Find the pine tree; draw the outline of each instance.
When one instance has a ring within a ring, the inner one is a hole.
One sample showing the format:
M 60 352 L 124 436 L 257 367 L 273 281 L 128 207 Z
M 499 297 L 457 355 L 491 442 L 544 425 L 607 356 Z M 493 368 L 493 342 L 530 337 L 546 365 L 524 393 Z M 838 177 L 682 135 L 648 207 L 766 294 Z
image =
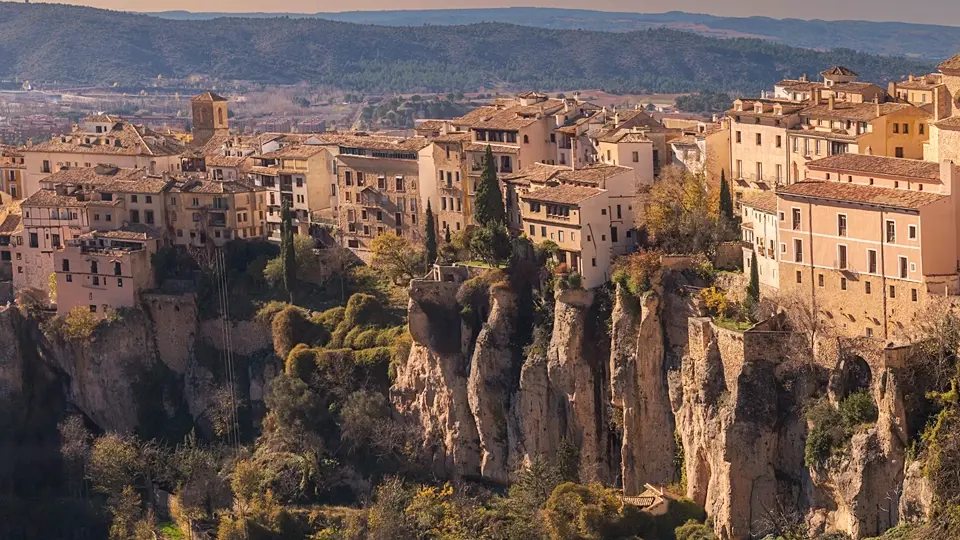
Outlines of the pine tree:
M 426 237 L 425 241 L 426 253 L 426 263 L 428 266 L 436 262 L 437 258 L 437 249 L 436 226 L 434 214 L 433 214 L 430 201 L 428 199 L 426 210 Z
M 755 305 L 759 301 L 760 297 L 759 272 L 756 251 L 753 250 L 751 260 L 750 280 L 746 290 L 748 301 Z
M 282 204 L 281 223 L 281 258 L 283 266 L 283 281 L 284 287 L 290 297 L 290 302 L 293 303 L 293 289 L 296 278 L 296 260 L 294 244 L 294 235 L 292 221 L 292 213 L 290 209 L 289 201 L 284 200 Z
M 720 190 L 720 216 L 731 222 L 734 219 L 733 204 L 729 186 L 725 177 L 725 171 L 721 169 Z
M 491 148 L 488 144 L 483 161 L 483 168 L 480 180 L 477 184 L 476 191 L 476 208 L 475 213 L 478 224 L 484 227 L 493 224 L 506 224 L 506 216 L 502 193 L 497 175 L 496 161 Z

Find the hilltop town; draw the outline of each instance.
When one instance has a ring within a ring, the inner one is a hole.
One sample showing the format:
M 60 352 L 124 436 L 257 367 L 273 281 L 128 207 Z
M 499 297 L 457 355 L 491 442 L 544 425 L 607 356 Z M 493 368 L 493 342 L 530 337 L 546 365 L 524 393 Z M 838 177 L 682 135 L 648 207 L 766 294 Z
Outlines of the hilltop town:
M 699 118 L 594 103 L 580 95 L 529 91 L 487 100 L 455 119 L 415 118 L 415 128 L 386 132 L 353 130 L 243 131 L 230 124 L 236 95 L 207 91 L 190 98 L 190 129 L 154 129 L 120 114 L 89 115 L 55 136 L 0 148 L 0 330 L 10 347 L 0 360 L 0 395 L 26 396 L 54 418 L 42 440 L 57 440 L 64 478 L 48 481 L 50 492 L 66 488 L 76 508 L 106 510 L 80 524 L 94 535 L 108 528 L 111 538 L 182 537 L 233 538 L 957 538 L 960 500 L 956 353 L 960 340 L 960 54 L 939 64 L 936 73 L 908 74 L 884 86 L 860 79 L 855 66 L 828 66 L 817 76 L 777 81 L 759 96 L 737 98 L 723 114 Z M 0 527 L 11 538 L 60 537 L 60 530 L 12 521 Z

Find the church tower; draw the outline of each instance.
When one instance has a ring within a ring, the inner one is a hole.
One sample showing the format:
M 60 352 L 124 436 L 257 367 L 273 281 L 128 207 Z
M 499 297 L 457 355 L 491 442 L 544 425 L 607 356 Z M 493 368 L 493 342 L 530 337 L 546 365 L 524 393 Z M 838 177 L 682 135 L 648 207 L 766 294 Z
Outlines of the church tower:
M 227 104 L 228 100 L 212 92 L 207 92 L 196 96 L 191 99 L 194 144 L 199 146 L 204 144 L 216 135 L 229 135 L 229 130 Z

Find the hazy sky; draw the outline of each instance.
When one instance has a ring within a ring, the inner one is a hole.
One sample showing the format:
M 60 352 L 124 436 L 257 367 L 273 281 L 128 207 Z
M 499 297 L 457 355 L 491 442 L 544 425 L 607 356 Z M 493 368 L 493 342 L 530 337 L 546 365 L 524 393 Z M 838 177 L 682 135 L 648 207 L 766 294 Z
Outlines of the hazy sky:
M 352 0 L 348 2 L 339 2 L 311 0 L 207 0 L 201 3 L 194 0 L 76 0 L 67 2 L 117 10 L 146 11 L 181 10 L 215 12 L 319 12 L 363 10 L 531 6 L 597 9 L 606 11 L 659 12 L 674 10 L 732 16 L 762 15 L 780 18 L 791 17 L 809 19 L 849 19 L 929 23 L 960 26 L 960 0 L 677 0 L 593 0 L 587 3 L 580 0 L 408 0 L 402 3 L 391 0 Z

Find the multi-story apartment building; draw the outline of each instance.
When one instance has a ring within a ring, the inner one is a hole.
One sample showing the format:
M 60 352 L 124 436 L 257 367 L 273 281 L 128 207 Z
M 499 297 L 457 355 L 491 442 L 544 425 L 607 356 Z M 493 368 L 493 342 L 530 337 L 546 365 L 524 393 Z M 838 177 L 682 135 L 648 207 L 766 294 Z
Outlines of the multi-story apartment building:
M 699 122 L 696 129 L 684 130 L 683 136 L 672 140 L 670 144 L 672 155 L 672 165 L 676 165 L 693 174 L 705 174 L 708 182 L 711 186 L 719 187 L 721 170 L 725 176 L 730 176 L 730 129 L 726 126 L 727 118 L 720 122 L 707 123 Z
M 761 285 L 773 290 L 779 289 L 778 260 L 778 235 L 779 223 L 777 217 L 777 197 L 774 191 L 753 191 L 746 194 L 741 202 L 741 236 L 743 243 L 743 264 L 744 272 L 748 273 L 752 271 L 752 260 L 756 252 L 759 279 Z
M 62 315 L 79 306 L 87 307 L 90 312 L 102 317 L 120 308 L 130 308 L 138 305 L 140 292 L 155 287 L 155 279 L 150 257 L 157 251 L 161 236 L 158 230 L 144 225 L 127 225 L 118 229 L 106 231 L 92 231 L 68 241 L 65 247 L 54 253 L 54 267 L 56 275 L 58 313 Z
M 597 138 L 598 163 L 627 167 L 633 169 L 638 185 L 649 185 L 653 183 L 655 176 L 659 176 L 660 166 L 654 159 L 654 142 L 643 132 L 636 128 L 622 129 Z
M 798 102 L 823 99 L 833 97 L 838 101 L 857 103 L 871 102 L 875 100 L 884 101 L 888 95 L 883 89 L 874 84 L 858 81 L 859 76 L 851 70 L 843 66 L 835 66 L 819 74 L 822 78 L 822 82 L 809 81 L 805 74 L 798 79 L 780 81 L 774 87 L 773 98 L 782 99 Z
M 944 160 L 949 160 L 960 163 L 960 101 L 960 54 L 941 63 L 938 67 L 940 83 L 932 88 L 932 101 L 929 106 L 932 115 L 929 141 L 924 150 L 924 159 L 928 161 L 937 162 Z
M 306 234 L 311 221 L 319 221 L 321 217 L 329 218 L 333 216 L 336 198 L 334 154 L 327 147 L 316 144 L 293 144 L 263 155 L 253 156 L 254 165 L 249 169 L 256 186 L 264 188 L 267 194 L 267 235 L 273 237 L 278 237 L 281 224 L 281 208 L 284 201 L 288 202 L 294 214 L 294 224 L 302 234 Z
M 109 163 L 120 167 L 144 169 L 154 174 L 165 172 L 176 174 L 181 168 L 180 156 L 184 151 L 184 146 L 174 138 L 108 115 L 99 115 L 84 119 L 71 133 L 58 136 L 49 141 L 23 147 L 25 170 L 23 196 L 27 197 L 39 190 L 44 178 L 64 168 L 89 167 L 102 163 Z
M 604 112 L 604 125 L 595 131 L 592 138 L 595 150 L 596 161 L 612 163 L 612 159 L 606 158 L 607 147 L 601 148 L 604 143 L 609 144 L 618 138 L 620 134 L 629 133 L 640 133 L 652 143 L 652 158 L 653 178 L 658 177 L 661 170 L 672 162 L 671 141 L 682 136 L 682 130 L 666 127 L 645 111 L 639 108 L 622 111 Z M 637 173 L 642 181 L 649 177 L 649 172 L 642 171 Z M 635 136 L 629 136 L 628 139 L 635 139 Z M 628 164 L 622 160 L 617 163 Z M 634 150 L 629 150 L 630 156 Z
M 24 191 L 24 180 L 25 162 L 23 154 L 18 150 L 8 147 L 0 147 L 0 190 L 10 195 L 15 199 L 22 198 Z
M 452 233 L 464 229 L 473 223 L 472 209 L 475 193 L 472 189 L 476 181 L 476 177 L 471 180 L 473 157 L 468 157 L 466 150 L 471 144 L 471 135 L 467 132 L 439 133 L 430 139 L 431 143 L 419 151 L 419 170 L 421 203 L 425 210 L 428 200 L 435 216 L 438 229 L 442 232 L 448 230 Z
M 918 308 L 931 295 L 958 294 L 958 229 L 956 196 L 960 178 L 953 162 L 939 164 L 913 160 L 853 154 L 841 154 L 808 163 L 806 180 L 777 190 L 780 286 L 783 293 L 808 300 L 814 313 L 842 335 L 893 339 L 903 336 Z
M 553 241 L 559 246 L 558 261 L 567 265 L 570 270 L 581 274 L 583 288 L 593 288 L 603 285 L 609 278 L 612 255 L 610 231 L 607 225 L 610 217 L 606 215 L 609 205 L 604 190 L 593 187 L 563 184 L 529 191 L 520 196 L 523 229 L 534 242 Z
M 180 178 L 164 191 L 168 237 L 170 242 L 176 245 L 198 246 L 221 246 L 234 239 L 254 239 L 265 238 L 267 234 L 267 193 L 265 189 L 242 181 L 215 181 L 186 178 Z
M 337 158 L 337 187 L 339 195 L 338 221 L 347 247 L 355 250 L 362 257 L 368 253 L 370 241 L 380 234 L 391 233 L 406 237 L 418 243 L 423 239 L 422 214 L 425 210 L 420 191 L 420 165 L 418 161 L 420 152 L 430 144 L 426 139 L 360 138 L 342 139 Z M 431 170 L 429 181 L 433 182 L 437 178 Z
M 909 103 L 919 107 L 929 105 L 933 103 L 936 90 L 942 83 L 942 76 L 939 72 L 920 76 L 910 75 L 907 80 L 898 82 L 893 80 L 888 85 L 888 94 L 893 97 L 901 101 Z
M 750 189 L 771 189 L 778 184 L 787 183 L 787 168 L 789 152 L 788 129 L 800 124 L 800 113 L 805 104 L 788 101 L 767 99 L 747 100 L 739 99 L 734 101 L 734 107 L 726 113 L 730 121 L 730 154 L 732 174 L 727 177 L 732 182 L 737 202 L 743 197 L 743 191 Z

